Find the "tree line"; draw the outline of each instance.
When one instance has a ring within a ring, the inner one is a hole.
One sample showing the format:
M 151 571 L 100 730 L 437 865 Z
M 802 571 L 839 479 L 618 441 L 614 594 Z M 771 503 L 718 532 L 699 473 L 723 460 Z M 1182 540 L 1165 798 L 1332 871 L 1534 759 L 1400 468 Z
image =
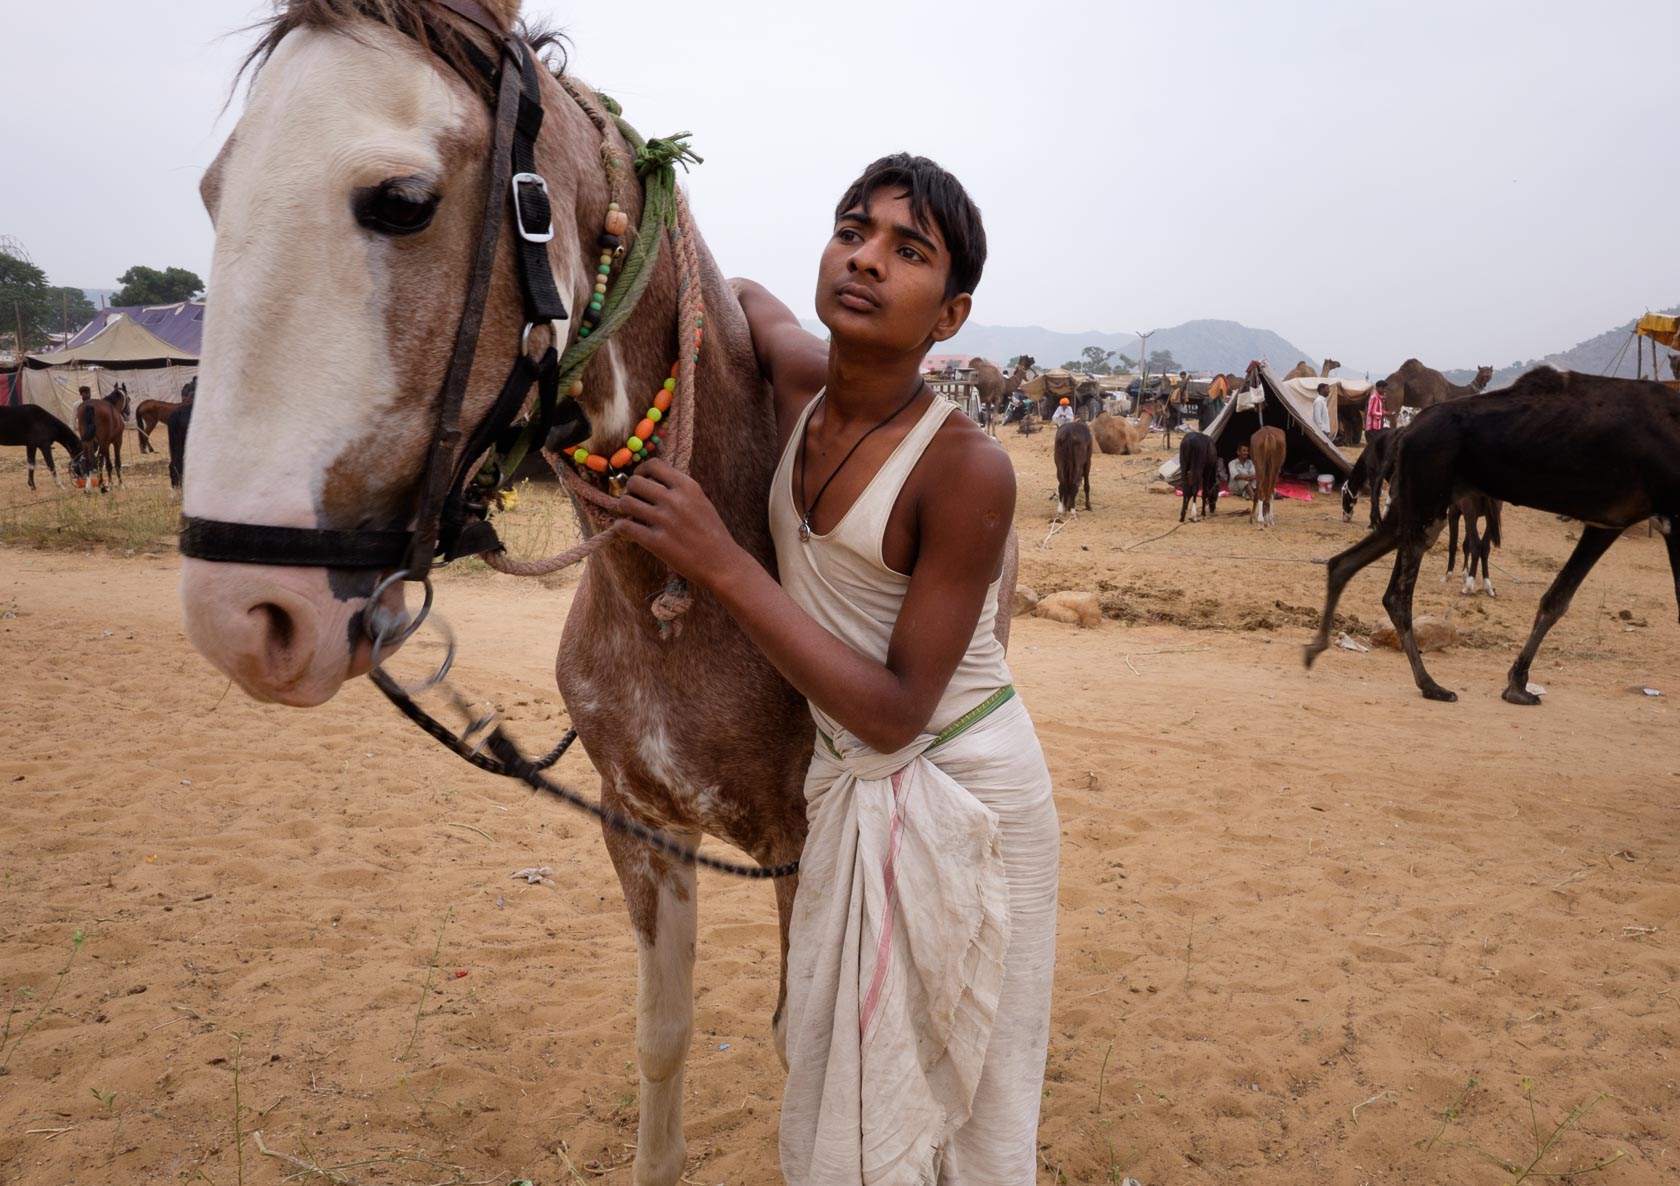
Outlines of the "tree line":
M 1099 346 L 1082 347 L 1081 358 L 1061 363 L 1062 369 L 1097 375 L 1126 374 L 1135 372 L 1138 368 L 1138 361 L 1117 350 L 1107 350 Z M 1147 360 L 1148 371 L 1153 374 L 1170 373 L 1183 369 L 1169 350 L 1158 350 L 1150 353 Z

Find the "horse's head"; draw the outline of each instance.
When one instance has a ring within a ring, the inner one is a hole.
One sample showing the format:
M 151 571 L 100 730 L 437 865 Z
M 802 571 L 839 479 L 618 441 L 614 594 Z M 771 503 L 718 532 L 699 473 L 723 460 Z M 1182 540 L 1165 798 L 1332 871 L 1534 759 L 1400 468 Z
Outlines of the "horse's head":
M 444 380 L 483 223 L 492 146 L 491 99 L 440 55 L 461 39 L 495 62 L 498 42 L 442 5 L 410 0 L 292 0 L 253 55 L 259 69 L 242 119 L 203 178 L 200 191 L 216 230 L 200 374 L 202 390 L 189 431 L 193 467 L 182 505 L 187 517 L 287 528 L 399 532 L 412 529 Z M 330 699 L 346 678 L 366 672 L 372 655 L 363 624 L 371 593 L 391 569 L 327 568 L 185 559 L 181 591 L 188 637 L 199 650 L 255 698 L 308 706 Z M 555 241 L 548 245 L 559 289 L 569 310 L 588 301 L 596 244 L 609 196 L 599 154 L 600 136 L 576 104 L 550 109 L 538 149 L 553 206 Z M 460 419 L 463 440 L 484 418 L 522 346 L 523 308 L 514 270 L 515 219 L 505 215 Z M 498 22 L 512 22 L 518 0 L 483 0 Z M 610 413 L 591 408 L 601 435 L 623 428 Z M 398 610 L 402 594 L 393 588 L 381 609 Z M 427 25 L 444 38 L 441 50 L 428 45 Z M 531 342 L 534 354 L 548 339 L 542 325 Z

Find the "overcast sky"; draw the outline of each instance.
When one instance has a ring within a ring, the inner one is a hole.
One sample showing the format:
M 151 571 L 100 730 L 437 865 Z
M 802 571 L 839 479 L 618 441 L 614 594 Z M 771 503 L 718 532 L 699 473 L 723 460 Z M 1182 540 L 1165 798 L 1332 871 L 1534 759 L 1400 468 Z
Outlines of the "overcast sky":
M 1650 308 L 1680 303 L 1680 240 L 1671 227 L 1680 178 L 1671 132 L 1680 96 L 1672 26 L 1654 11 L 1560 0 L 1349 3 L 880 2 L 526 3 L 570 32 L 574 72 L 619 99 L 644 135 L 689 129 L 706 163 L 688 179 L 698 222 L 726 272 L 757 277 L 808 317 L 816 263 L 838 194 L 869 159 L 901 149 L 933 156 L 962 179 L 984 212 L 992 252 L 972 315 L 977 322 L 1123 332 L 1213 316 L 1275 330 L 1301 347 L 1381 372 L 1413 354 L 1440 368 L 1507 363 L 1566 347 Z M 195 186 L 240 109 L 218 116 L 238 59 L 252 40 L 238 28 L 267 9 L 247 0 L 84 1 L 11 6 L 7 22 L 8 141 L 14 168 L 0 198 L 0 233 L 19 237 L 53 283 L 108 288 L 131 263 L 208 270 L 213 240 Z

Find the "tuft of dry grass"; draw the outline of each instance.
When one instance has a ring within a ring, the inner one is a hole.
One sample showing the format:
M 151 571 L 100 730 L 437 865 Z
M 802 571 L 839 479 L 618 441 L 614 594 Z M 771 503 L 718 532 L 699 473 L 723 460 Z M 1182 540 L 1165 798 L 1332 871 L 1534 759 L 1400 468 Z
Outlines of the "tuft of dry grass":
M 24 463 L 9 458 L 0 468 L 0 543 L 47 549 L 85 550 L 102 547 L 119 554 L 172 551 L 179 526 L 180 504 L 169 488 L 166 462 L 150 455 L 143 461 L 130 460 L 124 467 L 124 484 L 103 494 L 76 489 L 70 482 L 66 459 L 55 457 L 65 490 L 55 488 L 43 465 L 36 470 L 37 491 L 28 491 L 23 475 Z

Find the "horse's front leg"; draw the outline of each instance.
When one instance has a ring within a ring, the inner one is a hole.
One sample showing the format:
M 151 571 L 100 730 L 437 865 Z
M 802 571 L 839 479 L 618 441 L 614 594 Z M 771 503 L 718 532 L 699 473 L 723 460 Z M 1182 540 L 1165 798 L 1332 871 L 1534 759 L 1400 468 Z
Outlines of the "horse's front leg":
M 622 886 L 638 946 L 638 977 L 636 1043 L 640 1087 L 637 1149 L 632 1179 L 634 1186 L 676 1186 L 685 1168 L 686 1148 L 683 1133 L 682 1092 L 693 1017 L 693 974 L 697 928 L 696 876 L 694 867 L 679 865 L 657 855 L 642 842 L 607 829 L 605 842 Z M 699 844 L 699 834 L 671 834 L 673 839 L 691 848 Z M 607 802 L 622 811 L 622 797 L 608 794 Z

